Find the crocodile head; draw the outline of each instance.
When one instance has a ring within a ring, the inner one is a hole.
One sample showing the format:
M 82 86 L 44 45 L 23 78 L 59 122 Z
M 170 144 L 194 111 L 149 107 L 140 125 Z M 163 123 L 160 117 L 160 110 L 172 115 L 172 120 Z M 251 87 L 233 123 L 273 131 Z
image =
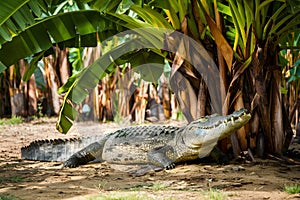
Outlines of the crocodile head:
M 236 131 L 244 125 L 250 120 L 251 116 L 246 109 L 241 109 L 236 111 L 229 115 L 225 116 L 214 115 L 202 117 L 199 119 L 190 123 L 184 130 L 184 137 L 183 139 L 185 144 L 190 148 L 196 149 L 198 148 L 211 147 L 210 151 L 219 139 L 220 140 L 228 136 L 232 133 Z

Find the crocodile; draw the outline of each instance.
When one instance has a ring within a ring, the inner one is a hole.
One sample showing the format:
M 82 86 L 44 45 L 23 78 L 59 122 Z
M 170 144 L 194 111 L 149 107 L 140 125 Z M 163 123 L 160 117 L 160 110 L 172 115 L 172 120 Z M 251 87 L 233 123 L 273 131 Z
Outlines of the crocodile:
M 131 166 L 140 166 L 135 170 L 130 171 L 132 174 L 143 175 L 148 172 L 174 168 L 176 163 L 188 161 L 207 156 L 211 151 L 218 141 L 228 136 L 243 126 L 250 120 L 251 116 L 249 112 L 244 108 L 225 116 L 216 115 L 204 116 L 194 121 L 183 127 L 154 125 L 134 126 L 121 129 L 103 136 L 97 135 L 92 137 L 64 140 L 62 139 L 39 141 L 32 142 L 29 146 L 22 147 L 21 154 L 23 159 L 48 161 L 64 161 L 63 166 L 71 168 L 86 164 L 92 161 L 97 162 L 106 162 L 112 164 Z M 76 149 L 81 149 L 77 153 Z

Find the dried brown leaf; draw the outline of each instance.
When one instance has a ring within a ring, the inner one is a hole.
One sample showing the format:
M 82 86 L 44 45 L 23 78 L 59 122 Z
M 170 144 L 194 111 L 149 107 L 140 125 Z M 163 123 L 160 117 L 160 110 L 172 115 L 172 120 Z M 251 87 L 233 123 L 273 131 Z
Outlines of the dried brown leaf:
M 231 47 L 228 43 L 219 29 L 214 21 L 209 15 L 205 14 L 205 16 L 211 32 L 214 37 L 216 44 L 219 50 L 221 51 L 224 58 L 227 64 L 229 71 L 231 71 L 233 57 L 233 53 L 234 53 Z

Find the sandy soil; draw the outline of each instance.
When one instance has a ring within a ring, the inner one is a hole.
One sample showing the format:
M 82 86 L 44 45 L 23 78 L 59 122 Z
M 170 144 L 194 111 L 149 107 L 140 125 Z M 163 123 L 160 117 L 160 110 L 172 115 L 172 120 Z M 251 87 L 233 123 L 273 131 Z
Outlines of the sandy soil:
M 95 196 L 99 199 L 141 199 L 241 199 L 245 200 L 252 199 L 300 199 L 300 194 L 291 195 L 283 191 L 284 185 L 300 184 L 300 165 L 294 164 L 289 164 L 271 159 L 259 160 L 255 163 L 234 163 L 227 165 L 218 165 L 211 163 L 200 163 L 179 165 L 173 170 L 159 172 L 140 177 L 133 177 L 124 172 L 115 170 L 105 163 L 95 163 L 72 169 L 62 169 L 61 163 L 49 162 L 27 161 L 20 159 L 20 148 L 34 140 L 49 138 L 65 138 L 89 134 L 94 134 L 100 131 L 109 132 L 123 126 L 119 124 L 108 124 L 82 123 L 75 126 L 68 135 L 62 135 L 55 130 L 55 119 L 38 120 L 18 125 L 0 125 L 0 199 L 31 199 L 90 199 Z

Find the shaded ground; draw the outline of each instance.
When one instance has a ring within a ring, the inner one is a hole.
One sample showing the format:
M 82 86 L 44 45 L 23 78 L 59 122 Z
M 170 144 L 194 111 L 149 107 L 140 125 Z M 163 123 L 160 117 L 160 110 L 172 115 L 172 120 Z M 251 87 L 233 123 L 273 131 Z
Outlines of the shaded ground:
M 258 160 L 254 165 L 253 163 L 220 165 L 198 163 L 200 164 L 179 165 L 173 170 L 159 172 L 141 177 L 132 177 L 123 172 L 117 171 L 104 163 L 100 164 L 90 164 L 73 169 L 61 169 L 61 163 L 25 161 L 20 159 L 20 150 L 21 146 L 27 145 L 32 141 L 37 139 L 65 137 L 65 138 L 89 134 L 94 134 L 99 131 L 108 132 L 121 127 L 120 125 L 112 124 L 104 124 L 100 126 L 99 124 L 87 123 L 78 124 L 68 135 L 61 135 L 55 129 L 55 119 L 50 119 L 46 121 L 40 120 L 13 126 L 11 125 L 4 125 L 0 126 L 0 198 L 9 197 L 9 199 L 88 199 L 95 196 L 115 198 L 120 197 L 134 197 L 137 199 L 212 199 L 212 195 L 228 199 L 300 199 L 300 194 L 290 195 L 283 191 L 284 185 L 300 184 L 300 165 L 290 165 L 273 160 Z M 218 189 L 219 192 L 210 189 Z

